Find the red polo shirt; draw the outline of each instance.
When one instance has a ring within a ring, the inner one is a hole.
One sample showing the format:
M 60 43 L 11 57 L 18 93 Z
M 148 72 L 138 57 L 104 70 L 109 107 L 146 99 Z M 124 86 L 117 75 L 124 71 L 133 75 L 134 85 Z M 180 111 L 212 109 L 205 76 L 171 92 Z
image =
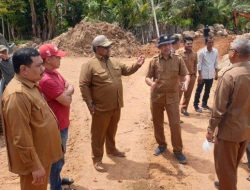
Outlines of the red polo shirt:
M 39 84 L 41 91 L 44 95 L 48 103 L 48 104 L 53 111 L 59 123 L 59 127 L 61 131 L 62 130 L 68 127 L 70 123 L 69 119 L 70 107 L 64 106 L 55 99 L 59 96 L 64 92 L 65 86 L 65 79 L 55 70 L 52 71 L 50 70 L 45 69 L 44 75 L 43 76 L 39 83 Z

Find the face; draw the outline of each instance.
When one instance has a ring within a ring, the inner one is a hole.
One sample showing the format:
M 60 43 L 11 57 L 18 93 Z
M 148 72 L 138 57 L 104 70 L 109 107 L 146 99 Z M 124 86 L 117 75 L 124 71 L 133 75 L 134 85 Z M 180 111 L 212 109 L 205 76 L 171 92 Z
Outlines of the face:
M 193 46 L 193 42 L 191 41 L 186 41 L 184 45 L 185 49 L 185 50 L 190 51 L 192 51 Z
M 210 49 L 208 50 L 212 49 L 212 48 L 214 44 L 214 40 L 212 39 L 208 39 L 207 44 L 207 49 Z
M 8 54 L 7 50 L 2 50 L 4 51 L 0 51 L 0 59 L 4 59 L 3 60 L 7 59 L 8 55 Z
M 34 82 L 38 82 L 42 77 L 44 70 L 45 69 L 43 65 L 43 61 L 41 57 L 39 56 L 34 56 L 36 57 L 31 57 L 32 61 L 33 61 L 31 65 L 25 66 L 27 65 L 21 65 L 20 68 L 20 74 L 25 78 L 30 81 Z
M 52 69 L 56 69 L 60 67 L 60 65 L 61 57 L 57 56 L 53 56 L 46 58 L 46 64 L 50 66 Z
M 168 56 L 170 53 L 172 48 L 172 44 L 163 44 L 165 45 L 161 45 L 159 48 L 161 52 L 162 55 L 164 56 Z
M 105 47 L 104 47 L 98 46 L 100 47 L 96 47 L 96 51 L 97 53 L 98 54 L 103 57 L 105 58 L 109 58 L 111 54 L 111 46 Z
M 235 63 L 239 61 L 237 59 L 238 55 L 238 54 L 236 50 L 234 50 L 231 46 L 229 49 L 228 56 L 231 63 Z

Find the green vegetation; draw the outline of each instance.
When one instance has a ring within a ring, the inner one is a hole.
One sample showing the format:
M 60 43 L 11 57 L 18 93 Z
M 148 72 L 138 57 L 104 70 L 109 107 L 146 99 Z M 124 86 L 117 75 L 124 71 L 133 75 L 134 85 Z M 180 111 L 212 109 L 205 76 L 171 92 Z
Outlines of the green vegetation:
M 50 39 L 59 34 L 67 30 L 68 27 L 72 27 L 81 20 L 96 21 L 98 20 L 113 23 L 117 23 L 123 28 L 131 31 L 137 36 L 144 40 L 148 36 L 155 34 L 152 9 L 150 0 L 42 0 L 0 0 L 0 31 L 10 40 L 29 39 L 32 37 L 44 40 Z M 195 29 L 200 24 L 206 24 L 223 23 L 228 29 L 233 29 L 232 10 L 238 10 L 250 13 L 250 5 L 249 0 L 154 0 L 156 13 L 160 28 L 166 28 L 166 26 L 179 27 L 189 29 Z M 250 21 L 244 18 L 240 18 L 239 29 L 244 32 L 250 24 Z

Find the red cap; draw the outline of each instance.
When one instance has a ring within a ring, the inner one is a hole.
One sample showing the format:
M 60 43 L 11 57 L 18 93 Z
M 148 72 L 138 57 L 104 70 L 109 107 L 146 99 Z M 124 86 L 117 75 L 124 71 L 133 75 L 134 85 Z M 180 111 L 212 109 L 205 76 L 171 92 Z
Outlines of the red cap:
M 40 56 L 44 59 L 48 57 L 53 56 L 64 57 L 66 54 L 66 52 L 59 50 L 58 49 L 55 45 L 51 44 L 44 44 L 40 46 L 39 49 Z

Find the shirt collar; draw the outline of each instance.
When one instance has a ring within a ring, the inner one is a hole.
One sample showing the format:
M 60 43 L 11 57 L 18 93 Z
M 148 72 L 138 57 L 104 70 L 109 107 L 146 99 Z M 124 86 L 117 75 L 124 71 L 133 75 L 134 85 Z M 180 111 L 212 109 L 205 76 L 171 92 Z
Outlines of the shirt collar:
M 49 74 L 57 74 L 56 69 L 52 70 L 50 70 L 46 68 L 45 67 L 45 71 L 43 71 Z
M 214 49 L 213 47 L 211 51 L 208 51 L 207 47 L 205 47 L 205 51 L 208 52 L 213 52 L 214 50 Z
M 20 81 L 21 83 L 30 88 L 38 87 L 39 86 L 37 82 L 36 83 L 28 80 L 21 76 L 17 74 L 14 75 L 16 76 L 14 76 L 16 80 Z
M 232 63 L 232 67 L 246 66 L 250 65 L 250 61 L 246 61 L 248 62 L 241 62 L 233 64 Z
M 103 56 L 96 54 L 95 53 L 96 58 L 102 62 L 106 62 L 105 63 L 109 60 L 106 60 Z
M 175 53 L 170 53 L 168 57 L 168 59 L 173 57 L 173 54 Z M 161 53 L 159 55 L 160 60 L 161 59 L 163 59 L 161 58 L 165 59 Z

